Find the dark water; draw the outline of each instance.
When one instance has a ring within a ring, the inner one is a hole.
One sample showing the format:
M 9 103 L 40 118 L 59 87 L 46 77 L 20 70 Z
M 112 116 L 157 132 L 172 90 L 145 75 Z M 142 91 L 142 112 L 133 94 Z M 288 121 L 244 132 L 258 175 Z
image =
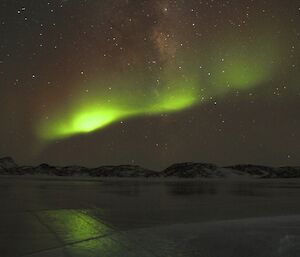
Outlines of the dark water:
M 82 181 L 10 178 L 0 178 L 0 193 L 1 211 L 0 216 L 2 223 L 0 229 L 0 250 L 1 256 L 23 256 L 48 249 L 55 249 L 71 243 L 77 242 L 116 231 L 130 231 L 136 229 L 149 228 L 176 224 L 201 223 L 249 218 L 295 215 L 300 215 L 300 180 L 290 180 L 212 181 L 149 181 L 145 182 L 137 181 Z

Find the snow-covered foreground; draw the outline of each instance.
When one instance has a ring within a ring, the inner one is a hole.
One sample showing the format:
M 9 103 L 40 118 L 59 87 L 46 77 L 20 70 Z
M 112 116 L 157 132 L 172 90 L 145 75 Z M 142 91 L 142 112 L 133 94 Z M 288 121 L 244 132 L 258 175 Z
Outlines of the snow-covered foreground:
M 86 257 L 146 257 L 150 256 L 159 257 L 195 256 L 204 257 L 289 257 L 300 256 L 300 182 L 295 180 L 257 181 L 175 181 L 171 182 L 113 181 L 84 181 L 7 178 L 0 178 L 1 221 L 0 232 L 0 257 Z

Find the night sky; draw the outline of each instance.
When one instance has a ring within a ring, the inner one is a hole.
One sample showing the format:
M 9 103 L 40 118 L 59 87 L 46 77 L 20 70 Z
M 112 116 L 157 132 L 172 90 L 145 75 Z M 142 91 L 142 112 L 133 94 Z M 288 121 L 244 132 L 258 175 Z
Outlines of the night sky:
M 300 0 L 209 0 L 62 0 L 58 1 L 2 0 L 0 6 L 0 120 L 0 156 L 11 156 L 20 164 L 37 164 L 43 162 L 59 165 L 77 164 L 90 167 L 111 164 L 136 164 L 155 169 L 161 169 L 173 163 L 186 161 L 211 162 L 221 165 L 248 163 L 271 165 L 300 165 L 300 89 L 299 85 L 300 73 Z

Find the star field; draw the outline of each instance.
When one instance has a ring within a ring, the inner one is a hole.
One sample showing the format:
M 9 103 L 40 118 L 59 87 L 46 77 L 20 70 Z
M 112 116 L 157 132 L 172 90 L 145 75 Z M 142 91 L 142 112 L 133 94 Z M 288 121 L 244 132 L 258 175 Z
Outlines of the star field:
M 1 1 L 0 16 L 0 115 L 1 119 L 0 136 L 0 154 L 13 156 L 18 162 L 28 164 L 46 162 L 60 165 L 73 164 L 92 166 L 111 164 L 133 163 L 152 168 L 161 168 L 175 162 L 188 161 L 204 161 L 225 165 L 235 163 L 251 163 L 274 165 L 299 165 L 300 122 L 299 113 L 300 102 L 299 73 L 300 6 L 299 1 L 271 1 L 245 0 L 241 1 L 203 0 L 164 0 L 144 1 L 122 0 L 104 0 L 16 1 Z

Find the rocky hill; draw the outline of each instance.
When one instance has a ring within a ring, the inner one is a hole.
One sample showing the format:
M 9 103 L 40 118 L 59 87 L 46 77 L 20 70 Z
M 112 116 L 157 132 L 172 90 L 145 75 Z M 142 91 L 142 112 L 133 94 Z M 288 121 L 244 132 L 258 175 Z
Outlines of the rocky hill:
M 3 171 L 7 171 L 12 170 L 17 168 L 17 165 L 11 157 L 5 157 L 0 159 L 0 172 L 1 170 Z
M 53 166 L 46 164 L 42 164 L 38 166 L 18 166 L 11 157 L 0 158 L 0 175 L 32 175 L 55 176 L 72 177 L 70 176 L 85 177 L 106 177 L 129 178 L 210 178 L 260 178 L 264 179 L 271 178 L 300 178 L 300 167 L 272 167 L 256 165 L 251 165 L 247 164 L 243 165 L 238 165 L 223 167 L 219 167 L 213 164 L 207 163 L 184 163 L 174 164 L 162 171 L 154 171 L 134 165 L 103 166 L 96 168 L 89 168 L 78 166 L 64 166 L 66 167 Z

